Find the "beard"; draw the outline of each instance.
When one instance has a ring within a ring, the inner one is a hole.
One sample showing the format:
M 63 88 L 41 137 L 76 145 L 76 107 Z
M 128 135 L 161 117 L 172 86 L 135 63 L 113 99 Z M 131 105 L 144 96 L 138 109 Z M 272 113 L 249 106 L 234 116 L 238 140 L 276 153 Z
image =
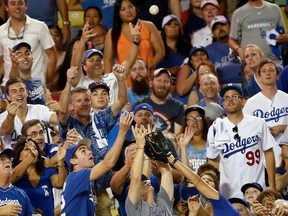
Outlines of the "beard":
M 133 81 L 131 78 L 132 84 L 132 88 L 135 93 L 139 95 L 145 95 L 149 93 L 149 82 L 148 78 L 145 78 L 141 76 L 143 78 L 140 80 L 134 79 Z
M 164 99 L 167 98 L 167 97 L 170 92 L 170 90 L 169 89 L 164 91 L 159 91 L 156 89 L 152 88 L 152 91 L 155 96 L 160 99 Z
M 221 41 L 226 41 L 227 40 L 228 42 L 229 37 L 228 33 L 226 31 L 222 30 L 221 29 L 218 36 Z

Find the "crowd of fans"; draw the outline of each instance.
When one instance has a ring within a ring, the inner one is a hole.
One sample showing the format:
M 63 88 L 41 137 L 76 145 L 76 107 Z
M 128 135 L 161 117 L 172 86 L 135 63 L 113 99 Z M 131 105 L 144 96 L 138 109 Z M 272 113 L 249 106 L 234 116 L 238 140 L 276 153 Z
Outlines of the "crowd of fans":
M 1 78 L 0 99 L 0 215 L 87 215 L 107 216 L 112 215 L 111 208 L 116 203 L 117 215 L 163 215 L 196 216 L 209 215 L 288 216 L 288 75 L 287 57 L 288 32 L 284 21 L 288 15 L 288 1 L 242 0 L 134 0 L 71 0 L 67 2 L 60 0 L 0 0 L 0 74 Z M 163 162 L 149 158 L 145 153 L 145 139 L 157 131 L 162 131 L 169 150 Z M 69 11 L 84 11 L 83 24 L 75 36 L 69 19 Z M 159 11 L 154 14 L 149 13 L 149 8 L 156 5 Z M 61 29 L 58 25 L 58 13 L 62 17 Z

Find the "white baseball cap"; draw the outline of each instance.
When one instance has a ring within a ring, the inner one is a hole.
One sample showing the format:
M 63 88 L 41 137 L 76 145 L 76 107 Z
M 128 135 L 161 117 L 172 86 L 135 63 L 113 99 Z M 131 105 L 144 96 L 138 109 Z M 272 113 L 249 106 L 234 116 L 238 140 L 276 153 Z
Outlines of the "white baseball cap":
M 165 16 L 162 21 L 162 27 L 163 29 L 165 25 L 173 19 L 176 19 L 180 26 L 182 25 L 181 21 L 178 17 L 173 14 L 168 14 L 170 15 Z
M 214 17 L 212 21 L 211 22 L 211 29 L 213 29 L 213 26 L 218 23 L 227 24 L 228 22 L 228 21 L 223 15 L 219 15 L 219 16 Z
M 219 4 L 217 0 L 202 0 L 201 2 L 201 6 L 200 6 L 202 10 L 203 8 L 206 4 L 211 4 L 219 8 L 220 8 Z

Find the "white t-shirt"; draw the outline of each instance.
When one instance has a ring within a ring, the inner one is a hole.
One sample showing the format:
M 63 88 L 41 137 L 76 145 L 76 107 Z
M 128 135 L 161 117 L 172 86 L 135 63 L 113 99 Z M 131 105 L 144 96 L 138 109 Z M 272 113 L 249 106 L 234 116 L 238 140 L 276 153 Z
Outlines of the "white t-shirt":
M 117 79 L 113 73 L 112 72 L 107 74 L 106 74 L 102 76 L 102 81 L 105 82 L 110 89 L 109 95 L 110 97 L 110 104 L 113 104 L 118 98 L 118 84 Z M 83 73 L 76 87 L 80 87 L 80 86 L 88 88 L 89 84 L 94 82 L 94 80 L 93 80 L 87 76 L 86 77 Z
M 191 43 L 191 44 L 193 47 L 200 46 L 205 47 L 213 42 L 212 32 L 210 28 L 211 27 L 206 26 L 205 27 L 198 30 L 192 34 Z
M 33 105 L 27 104 L 28 109 L 25 121 L 35 119 L 37 119 L 44 122 L 45 123 L 49 123 L 49 120 L 51 116 L 54 112 L 53 111 L 49 111 L 49 108 L 43 105 Z M 23 124 L 19 117 L 16 115 L 14 119 L 14 129 L 11 135 L 6 135 L 2 136 L 3 142 L 5 148 L 12 148 L 13 146 L 16 142 L 21 136 L 21 131 Z M 2 125 L 8 114 L 8 112 L 6 111 L 0 114 L 0 125 Z
M 10 26 L 10 17 L 7 22 L 0 27 L 0 56 L 3 56 L 4 62 L 4 71 L 5 71 L 3 80 L 2 85 L 5 85 L 9 77 L 10 72 L 12 66 L 9 52 L 9 48 L 13 48 L 13 47 L 21 42 L 26 42 L 30 44 L 33 57 L 32 76 L 34 78 L 39 78 L 45 84 L 45 75 L 47 68 L 47 56 L 44 50 L 48 49 L 54 46 L 54 42 L 47 26 L 44 22 L 39 21 L 35 19 L 33 19 L 26 15 L 26 22 L 25 27 L 21 31 L 18 36 L 19 37 L 23 35 L 23 39 L 17 39 L 13 40 L 8 38 L 16 38 L 15 34 L 13 30 Z

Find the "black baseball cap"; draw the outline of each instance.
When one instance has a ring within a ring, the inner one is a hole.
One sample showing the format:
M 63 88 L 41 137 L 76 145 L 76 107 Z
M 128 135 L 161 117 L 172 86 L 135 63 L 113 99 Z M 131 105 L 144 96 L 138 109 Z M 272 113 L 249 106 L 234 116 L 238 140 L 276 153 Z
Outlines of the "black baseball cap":
M 92 82 L 94 83 L 90 83 L 88 87 L 89 88 L 91 92 L 95 89 L 98 88 L 104 88 L 109 94 L 110 89 L 105 82 Z
M 230 83 L 228 84 L 223 88 L 222 89 L 220 92 L 220 96 L 223 97 L 226 91 L 230 90 L 234 90 L 236 91 L 243 97 L 244 94 L 243 93 L 242 88 L 238 85 L 234 83 Z
M 0 149 L 0 155 L 6 155 L 10 158 L 13 158 L 14 154 L 13 150 L 8 148 L 5 149 L 1 151 Z

